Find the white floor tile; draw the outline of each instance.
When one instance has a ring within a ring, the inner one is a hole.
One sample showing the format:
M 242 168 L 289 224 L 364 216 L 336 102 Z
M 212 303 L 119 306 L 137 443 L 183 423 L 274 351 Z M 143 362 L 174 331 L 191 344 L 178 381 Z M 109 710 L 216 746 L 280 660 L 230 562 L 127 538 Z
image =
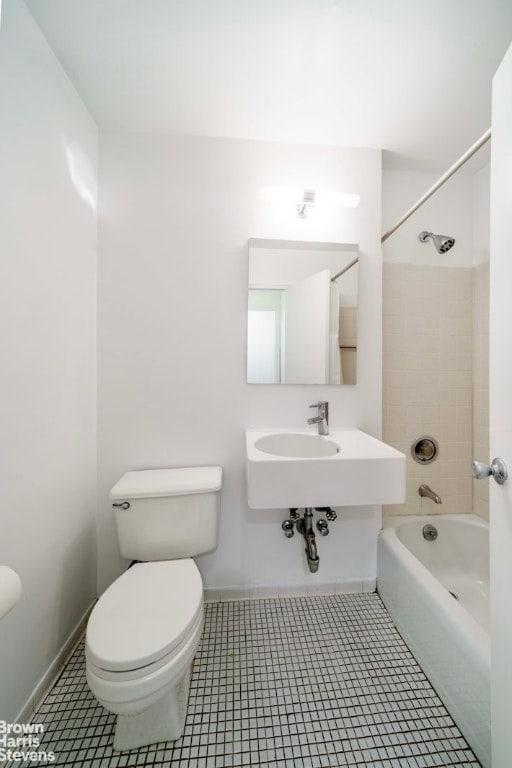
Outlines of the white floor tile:
M 313 766 L 392 768 L 406 765 L 478 767 L 475 758 L 398 633 L 377 594 L 364 591 L 372 585 L 359 582 L 330 584 L 330 590 L 354 590 L 354 594 L 300 595 L 298 587 L 281 588 L 279 600 L 276 588 L 261 587 L 220 593 L 208 590 L 202 641 L 195 660 L 184 736 L 178 741 L 124 753 L 114 752 L 111 745 L 116 716 L 104 711 L 87 688 L 82 642 L 32 721 L 44 723 L 45 730 L 39 750 L 53 750 L 57 765 L 84 768 L 146 768 L 214 768 Z M 11 768 L 30 768 L 31 764 L 15 762 Z M 329 585 L 317 585 L 318 593 Z

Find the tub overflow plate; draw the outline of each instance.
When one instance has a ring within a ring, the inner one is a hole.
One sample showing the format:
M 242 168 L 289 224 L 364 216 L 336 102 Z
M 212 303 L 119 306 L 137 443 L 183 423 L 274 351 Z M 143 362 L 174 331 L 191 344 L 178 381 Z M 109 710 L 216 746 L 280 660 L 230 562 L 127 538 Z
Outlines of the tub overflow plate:
M 414 460 L 420 464 L 424 465 L 432 463 L 437 457 L 439 450 L 437 441 L 432 436 L 421 436 L 411 444 L 411 454 Z
M 433 541 L 437 539 L 438 535 L 438 531 L 434 525 L 427 524 L 423 527 L 422 531 L 424 539 L 428 541 Z

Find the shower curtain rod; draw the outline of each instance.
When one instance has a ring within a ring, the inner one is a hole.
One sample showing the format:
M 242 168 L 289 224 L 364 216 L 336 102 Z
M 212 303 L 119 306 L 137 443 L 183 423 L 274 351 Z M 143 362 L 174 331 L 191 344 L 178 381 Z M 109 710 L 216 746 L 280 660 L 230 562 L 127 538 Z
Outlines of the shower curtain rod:
M 406 220 L 448 180 L 466 162 L 491 138 L 491 128 L 489 128 L 438 180 L 398 221 L 395 225 L 384 233 L 381 238 L 381 243 L 385 242 Z
M 331 282 L 334 282 L 335 280 L 346 272 L 359 261 L 359 257 L 356 257 L 356 258 L 331 278 Z

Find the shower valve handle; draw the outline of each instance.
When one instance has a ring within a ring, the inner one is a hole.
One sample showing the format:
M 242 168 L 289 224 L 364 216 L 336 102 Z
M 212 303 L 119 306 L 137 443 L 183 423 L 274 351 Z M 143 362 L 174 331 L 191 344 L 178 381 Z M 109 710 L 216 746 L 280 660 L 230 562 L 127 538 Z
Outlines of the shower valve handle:
M 471 464 L 471 470 L 472 474 L 475 479 L 483 479 L 487 477 L 492 476 L 498 485 L 503 485 L 507 479 L 508 475 L 506 464 L 500 457 L 492 459 L 492 464 L 488 465 L 483 462 L 473 461 Z

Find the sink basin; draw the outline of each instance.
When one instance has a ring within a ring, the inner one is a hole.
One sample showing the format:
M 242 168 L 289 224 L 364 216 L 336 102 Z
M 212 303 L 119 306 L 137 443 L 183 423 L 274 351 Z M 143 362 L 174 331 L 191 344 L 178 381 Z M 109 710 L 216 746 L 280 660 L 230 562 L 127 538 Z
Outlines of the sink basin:
M 330 429 L 330 436 L 321 436 L 309 430 L 261 430 L 251 429 L 246 431 L 248 505 L 254 509 L 336 506 L 355 506 L 405 502 L 406 480 L 406 458 L 404 454 L 379 440 L 357 429 Z
M 339 446 L 327 437 L 317 435 L 294 433 L 277 433 L 265 435 L 257 439 L 255 443 L 255 448 L 262 452 L 276 456 L 296 458 L 315 458 L 334 455 L 339 451 Z

